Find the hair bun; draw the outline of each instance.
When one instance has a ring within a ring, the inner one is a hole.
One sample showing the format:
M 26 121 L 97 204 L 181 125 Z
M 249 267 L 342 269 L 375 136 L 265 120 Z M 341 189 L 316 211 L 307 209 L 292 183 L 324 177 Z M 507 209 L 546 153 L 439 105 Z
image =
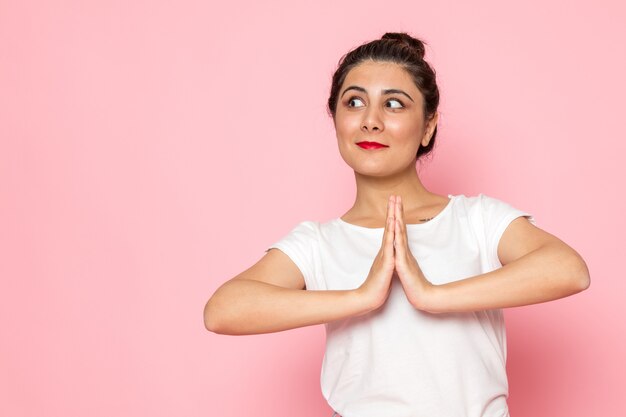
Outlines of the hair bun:
M 404 32 L 388 32 L 383 35 L 381 39 L 388 39 L 398 41 L 406 45 L 414 50 L 420 57 L 422 59 L 424 58 L 425 52 L 424 42 L 411 36 Z

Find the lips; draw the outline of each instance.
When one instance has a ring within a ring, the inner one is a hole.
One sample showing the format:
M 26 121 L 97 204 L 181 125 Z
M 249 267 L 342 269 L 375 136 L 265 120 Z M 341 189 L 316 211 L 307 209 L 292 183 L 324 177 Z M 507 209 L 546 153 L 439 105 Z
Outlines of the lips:
M 358 142 L 357 145 L 365 149 L 376 149 L 389 147 L 386 145 L 384 145 L 377 142 L 361 141 L 363 142 Z

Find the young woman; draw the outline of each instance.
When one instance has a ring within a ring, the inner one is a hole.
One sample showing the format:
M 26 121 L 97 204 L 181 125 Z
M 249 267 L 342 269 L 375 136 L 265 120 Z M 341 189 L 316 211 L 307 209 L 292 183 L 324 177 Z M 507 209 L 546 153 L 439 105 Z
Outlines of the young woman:
M 536 226 L 532 215 L 490 196 L 439 195 L 426 190 L 415 170 L 417 160 L 432 151 L 437 131 L 439 93 L 433 68 L 424 60 L 424 43 L 404 33 L 387 33 L 380 39 L 357 47 L 342 58 L 332 80 L 328 109 L 334 122 L 340 155 L 354 171 L 357 191 L 355 204 L 343 215 L 326 223 L 304 221 L 268 249 L 262 260 L 221 286 L 206 304 L 204 318 L 207 329 L 220 334 L 246 334 L 265 333 L 325 323 L 327 338 L 321 376 L 322 393 L 335 413 L 348 417 L 507 417 L 506 339 L 502 308 L 545 302 L 578 293 L 589 287 L 590 279 L 586 263 L 576 251 L 556 237 Z

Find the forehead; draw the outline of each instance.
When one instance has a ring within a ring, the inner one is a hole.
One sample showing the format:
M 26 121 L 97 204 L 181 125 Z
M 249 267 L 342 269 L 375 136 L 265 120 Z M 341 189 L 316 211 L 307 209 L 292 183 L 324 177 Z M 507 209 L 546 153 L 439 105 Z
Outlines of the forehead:
M 406 91 L 419 92 L 409 73 L 400 65 L 392 62 L 387 62 L 365 61 L 349 71 L 345 79 L 342 87 L 346 87 L 350 85 L 358 85 L 365 88 L 371 93 L 370 88 L 374 88 L 377 90 L 385 88 L 400 88 Z

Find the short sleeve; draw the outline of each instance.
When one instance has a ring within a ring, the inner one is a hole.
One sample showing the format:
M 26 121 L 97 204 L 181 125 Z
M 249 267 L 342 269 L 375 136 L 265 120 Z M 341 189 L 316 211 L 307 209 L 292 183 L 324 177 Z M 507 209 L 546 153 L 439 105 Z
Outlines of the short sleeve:
M 266 252 L 273 248 L 279 249 L 287 255 L 297 265 L 304 277 L 307 290 L 319 289 L 316 278 L 316 262 L 318 244 L 318 240 L 317 236 L 318 232 L 318 223 L 311 221 L 303 221 L 294 227 L 291 231 L 276 242 L 268 247 L 265 251 Z
M 485 231 L 486 243 L 489 258 L 492 262 L 492 266 L 497 268 L 502 266 L 499 260 L 497 252 L 499 242 L 504 232 L 510 223 L 515 219 L 522 216 L 527 218 L 534 225 L 536 225 L 534 216 L 529 213 L 516 208 L 505 202 L 496 198 L 480 194 L 481 209 Z

